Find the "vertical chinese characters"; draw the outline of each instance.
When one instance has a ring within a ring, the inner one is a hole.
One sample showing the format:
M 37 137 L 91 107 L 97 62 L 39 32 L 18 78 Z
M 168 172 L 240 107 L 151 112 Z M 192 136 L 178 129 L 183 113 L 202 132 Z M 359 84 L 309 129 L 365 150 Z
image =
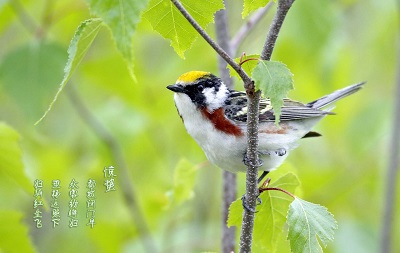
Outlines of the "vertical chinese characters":
M 37 178 L 34 182 L 34 197 L 33 206 L 34 210 L 33 219 L 35 223 L 36 228 L 42 228 L 43 224 L 42 223 L 42 212 L 39 207 L 43 207 L 43 190 L 42 192 L 43 186 L 43 180 L 39 180 Z
M 70 198 L 69 205 L 68 217 L 70 218 L 69 223 L 69 228 L 78 227 L 78 216 L 77 211 L 78 203 L 79 203 L 77 199 L 78 195 L 78 191 L 79 187 L 78 186 L 78 182 L 74 179 L 73 178 L 69 185 L 69 194 Z
M 116 177 L 115 173 L 114 172 L 115 168 L 112 166 L 108 166 L 110 167 L 105 167 L 103 171 L 104 172 L 104 176 L 105 180 L 104 184 L 106 188 L 106 190 L 105 192 L 115 191 L 115 184 L 114 177 Z
M 89 219 L 87 225 L 93 228 L 95 224 L 95 210 L 96 204 L 95 193 L 96 181 L 93 179 L 89 179 L 87 185 L 87 190 L 88 188 L 87 195 L 87 199 L 86 204 L 87 202 L 87 207 L 86 218 L 88 218 Z
M 51 206 L 51 220 L 53 224 L 53 228 L 54 228 L 60 224 L 60 210 L 59 206 L 58 199 L 61 193 L 60 192 L 60 180 L 53 180 L 52 183 L 52 190 L 51 195 L 52 199 Z

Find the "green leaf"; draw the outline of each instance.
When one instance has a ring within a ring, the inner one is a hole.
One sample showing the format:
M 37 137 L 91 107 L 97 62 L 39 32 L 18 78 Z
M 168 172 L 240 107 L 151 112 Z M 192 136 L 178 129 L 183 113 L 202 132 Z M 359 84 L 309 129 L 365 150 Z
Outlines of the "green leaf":
M 89 4 L 91 13 L 101 18 L 111 31 L 114 40 L 118 48 L 125 60 L 127 64 L 129 72 L 132 78 L 135 80 L 133 68 L 134 67 L 133 60 L 133 45 L 132 41 L 137 25 L 140 20 L 140 15 L 147 5 L 147 0 L 134 1 L 128 0 L 121 0 L 117 1 L 113 0 L 87 0 L 88 4 Z
M 67 58 L 66 48 L 56 43 L 38 42 L 34 42 L 22 46 L 7 54 L 1 64 L 0 69 L 0 79 L 3 85 L 4 92 L 11 96 L 15 103 L 21 110 L 25 119 L 29 122 L 35 122 L 43 113 L 47 108 L 57 90 L 57 84 L 61 79 L 63 75 L 63 67 Z
M 0 211 L 0 252 L 25 252 L 29 253 L 31 252 L 35 252 L 34 248 L 30 239 L 27 226 L 22 223 L 23 214 L 13 211 Z
M 240 198 L 232 202 L 229 208 L 228 218 L 227 223 L 227 227 L 235 226 L 239 227 L 241 226 L 243 210 L 242 201 Z
M 256 10 L 259 8 L 266 6 L 270 0 L 244 0 L 244 7 L 242 13 L 242 18 L 244 18 L 249 15 L 252 11 Z
M 263 192 L 260 196 L 262 203 L 255 218 L 254 233 L 254 246 L 257 247 L 259 252 L 276 252 L 279 239 L 283 239 L 284 237 L 282 233 L 286 220 L 286 215 L 290 204 L 293 200 L 292 197 L 282 192 L 274 190 L 269 190 Z M 271 183 L 268 187 L 275 188 L 281 188 L 293 194 L 300 183 L 297 177 L 292 173 L 287 173 Z
M 289 90 L 293 89 L 293 81 L 292 77 L 293 75 L 290 71 L 286 66 L 286 65 L 280 62 L 261 60 L 253 70 L 252 77 L 255 82 L 256 89 L 260 89 L 266 97 L 270 98 L 272 106 L 274 110 L 274 114 L 276 118 L 276 123 L 279 123 L 279 118 L 281 114 L 281 108 L 283 104 L 283 98 L 287 97 L 287 94 Z
M 256 67 L 258 63 L 258 58 L 259 60 L 260 56 L 256 54 L 252 54 L 254 55 L 245 55 L 241 57 L 235 58 L 234 61 L 239 64 L 241 60 L 243 62 L 244 62 L 241 67 L 249 76 L 253 71 L 255 67 Z M 241 78 L 235 70 L 229 65 L 228 64 L 228 68 L 231 76 L 234 76 L 239 79 L 237 80 L 242 80 Z
M 168 208 L 173 204 L 178 205 L 192 198 L 194 194 L 193 189 L 195 184 L 195 180 L 197 172 L 197 167 L 185 159 L 181 159 L 178 163 L 175 169 L 174 178 L 174 185 L 172 190 L 167 194 L 170 198 L 170 202 L 167 207 Z
M 323 253 L 320 243 L 325 247 L 329 241 L 333 241 L 334 237 L 334 230 L 337 229 L 337 223 L 332 215 L 325 207 L 305 201 L 296 197 L 289 208 L 287 219 L 287 223 L 289 228 L 288 237 L 290 241 L 291 251 L 295 253 L 300 252 L 310 252 Z
M 265 236 L 274 238 L 278 237 L 283 227 L 285 220 L 284 218 L 292 198 L 281 192 L 275 191 L 266 191 L 261 194 L 260 197 L 262 201 L 261 207 L 257 207 L 259 212 L 256 216 L 255 223 L 255 232 L 254 236 L 261 240 L 265 241 Z M 241 227 L 243 209 L 242 200 L 239 198 L 230 205 L 227 224 L 228 227 L 233 226 Z M 299 183 L 297 177 L 292 173 L 287 173 L 272 182 L 269 187 L 275 187 L 282 188 L 290 192 L 294 192 Z M 266 242 L 261 242 L 261 247 L 273 248 L 273 242 L 269 238 Z M 268 235 L 265 234 L 268 229 Z
M 179 56 L 184 58 L 184 52 L 189 49 L 198 36 L 197 32 L 178 10 L 170 0 L 151 0 L 149 9 L 144 13 L 144 17 L 149 21 L 153 28 L 155 30 L 160 33 L 163 37 L 171 41 L 171 45 Z M 222 0 L 208 0 L 204 1 L 182 0 L 181 3 L 192 16 L 203 28 L 213 21 L 214 13 L 224 7 Z
M 4 123 L 0 122 L 0 177 L 9 179 L 15 182 L 23 188 L 26 192 L 30 193 L 32 188 L 31 183 L 25 173 L 23 168 L 22 157 L 22 153 L 19 144 L 19 134 L 13 129 Z
M 39 123 L 48 113 L 57 99 L 63 89 L 87 52 L 101 27 L 102 23 L 102 20 L 96 18 L 87 20 L 81 23 L 77 29 L 73 38 L 69 45 L 68 52 L 69 57 L 66 65 L 64 69 L 64 77 L 55 96 L 53 100 L 50 104 L 47 110 L 44 114 L 35 124 L 35 125 Z

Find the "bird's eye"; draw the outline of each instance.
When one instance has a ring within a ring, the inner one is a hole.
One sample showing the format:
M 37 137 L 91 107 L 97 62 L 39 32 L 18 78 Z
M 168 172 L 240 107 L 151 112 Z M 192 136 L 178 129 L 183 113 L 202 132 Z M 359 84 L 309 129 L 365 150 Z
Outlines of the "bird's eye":
M 204 86 L 205 85 L 201 84 L 197 86 L 197 88 L 199 91 L 203 91 L 204 90 Z

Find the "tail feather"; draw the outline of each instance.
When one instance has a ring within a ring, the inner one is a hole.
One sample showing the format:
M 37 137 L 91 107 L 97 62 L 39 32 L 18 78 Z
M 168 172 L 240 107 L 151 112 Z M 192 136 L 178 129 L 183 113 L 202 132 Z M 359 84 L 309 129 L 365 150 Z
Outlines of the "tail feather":
M 319 109 L 337 101 L 356 92 L 361 89 L 366 82 L 362 82 L 362 83 L 355 84 L 336 91 L 330 94 L 320 98 L 305 105 L 311 108 Z

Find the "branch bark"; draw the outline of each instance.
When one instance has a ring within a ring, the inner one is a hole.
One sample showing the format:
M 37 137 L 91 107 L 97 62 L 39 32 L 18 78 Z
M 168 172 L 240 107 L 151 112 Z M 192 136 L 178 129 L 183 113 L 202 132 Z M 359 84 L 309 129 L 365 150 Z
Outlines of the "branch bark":
M 228 171 L 223 171 L 222 174 L 223 187 L 222 206 L 222 222 L 221 224 L 222 228 L 221 251 L 222 253 L 226 253 L 235 252 L 235 242 L 236 228 L 233 226 L 229 228 L 227 226 L 227 222 L 230 204 L 236 199 L 237 184 L 236 181 L 236 174 L 232 173 Z M 215 16 L 215 26 L 218 45 L 219 44 L 231 57 L 232 53 L 232 49 L 230 45 L 230 40 L 227 17 L 227 13 L 226 9 L 217 12 Z M 233 89 L 233 81 L 231 77 L 227 68 L 227 62 L 223 58 L 219 56 L 218 59 L 218 67 L 220 76 L 222 80 L 228 87 L 228 88 Z M 225 0 L 225 7 L 227 3 Z
M 397 51 L 397 72 L 396 89 L 394 111 L 392 131 L 391 138 L 390 137 L 391 142 L 389 148 L 389 162 L 387 170 L 387 174 L 385 183 L 386 187 L 385 193 L 384 208 L 382 220 L 382 224 L 380 248 L 380 252 L 384 253 L 388 253 L 392 252 L 392 239 L 394 219 L 394 212 L 397 198 L 396 193 L 396 189 L 399 170 L 400 152 L 400 82 L 400 46 L 398 46 Z M 400 38 L 396 40 L 399 44 Z
M 83 102 L 74 88 L 71 84 L 67 89 L 67 93 L 68 97 L 78 114 L 82 119 L 104 143 L 108 148 L 116 164 L 115 164 L 120 174 L 118 178 L 124 199 L 127 205 L 133 220 L 135 224 L 142 243 L 146 253 L 155 253 L 159 252 L 152 237 L 144 216 L 141 211 L 141 209 L 136 198 L 135 190 L 130 180 L 129 172 L 124 158 L 122 149 L 118 142 L 114 137 L 101 122 L 97 120 Z
M 295 0 L 279 0 L 278 2 L 277 11 L 275 15 L 269 30 L 260 58 L 262 60 L 270 60 L 279 32 L 286 17 L 287 13 Z
M 248 161 L 246 177 L 246 186 L 245 203 L 250 210 L 254 210 L 256 205 L 256 200 L 258 196 L 257 180 L 258 172 L 258 164 L 259 162 L 257 148 L 258 150 L 258 130 L 260 91 L 255 91 L 254 84 L 251 79 L 241 68 L 205 31 L 193 18 L 182 5 L 178 0 L 170 0 L 188 21 L 197 31 L 210 45 L 239 75 L 243 80 L 248 98 L 247 131 L 247 161 Z M 261 55 L 261 60 L 270 60 L 279 32 L 288 11 L 295 0 L 279 0 L 277 11 L 274 18 L 268 33 Z M 240 242 L 240 252 L 251 252 L 252 239 L 254 223 L 254 212 L 244 209 Z
M 171 1 L 181 13 L 196 30 L 205 40 L 230 66 L 235 70 L 244 82 L 245 86 L 250 85 L 252 81 L 251 80 L 250 78 L 236 62 L 229 56 L 227 52 L 220 47 L 206 32 L 194 19 L 183 6 L 178 0 L 171 0 Z
M 250 88 L 246 90 L 248 97 L 247 131 L 248 139 L 247 158 L 249 162 L 246 175 L 246 194 L 245 203 L 249 208 L 249 210 L 245 209 L 243 213 L 242 226 L 240 241 L 240 252 L 243 253 L 251 252 L 252 239 L 254 224 L 254 212 L 250 211 L 251 210 L 255 210 L 256 204 L 256 200 L 258 196 L 257 178 L 258 174 L 258 151 L 257 153 L 258 145 L 258 127 L 259 119 L 258 117 L 259 111 L 260 91 L 255 91 L 253 84 Z M 270 60 L 279 32 L 287 13 L 295 0 L 279 0 L 277 10 L 269 30 L 267 36 L 261 55 L 261 60 Z

